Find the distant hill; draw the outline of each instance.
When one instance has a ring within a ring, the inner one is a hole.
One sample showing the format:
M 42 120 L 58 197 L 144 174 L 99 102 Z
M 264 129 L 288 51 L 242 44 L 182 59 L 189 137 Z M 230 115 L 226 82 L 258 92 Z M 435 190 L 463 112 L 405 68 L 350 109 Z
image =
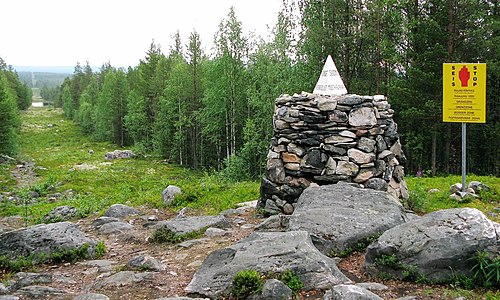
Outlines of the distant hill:
M 45 86 L 49 88 L 60 86 L 63 82 L 65 78 L 72 76 L 73 71 L 61 72 L 65 70 L 69 70 L 70 67 L 14 67 L 18 74 L 21 81 L 25 83 L 30 87 L 35 88 L 41 88 Z M 28 68 L 33 68 L 29 71 Z
M 14 68 L 18 73 L 21 72 L 33 72 L 52 73 L 73 74 L 74 70 L 74 66 L 14 66 Z

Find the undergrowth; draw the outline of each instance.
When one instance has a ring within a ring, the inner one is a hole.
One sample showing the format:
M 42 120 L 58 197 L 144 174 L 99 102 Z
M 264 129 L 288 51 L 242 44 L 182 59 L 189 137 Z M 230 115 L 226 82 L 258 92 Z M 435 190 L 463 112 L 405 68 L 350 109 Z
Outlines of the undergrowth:
M 91 258 L 101 258 L 106 252 L 106 248 L 103 242 L 99 242 L 91 252 L 89 243 L 85 243 L 81 246 L 75 249 L 60 248 L 60 249 L 49 254 L 44 253 L 32 254 L 26 257 L 24 256 L 19 256 L 14 258 L 4 255 L 0 256 L 0 270 L 11 272 L 30 271 L 34 271 L 37 265 L 51 263 L 77 262 L 75 261 Z

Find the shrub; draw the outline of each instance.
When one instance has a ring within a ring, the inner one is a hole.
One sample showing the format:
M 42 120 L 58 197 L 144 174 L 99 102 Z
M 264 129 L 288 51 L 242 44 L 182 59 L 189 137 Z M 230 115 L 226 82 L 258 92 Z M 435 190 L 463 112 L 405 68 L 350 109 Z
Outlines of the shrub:
M 233 278 L 232 285 L 232 295 L 239 299 L 243 299 L 253 294 L 259 293 L 262 289 L 263 284 L 263 280 L 258 271 L 252 270 L 242 270 L 237 273 Z
M 304 285 L 302 281 L 299 276 L 296 275 L 292 270 L 288 269 L 279 275 L 279 280 L 288 286 L 292 291 L 294 295 L 297 295 L 303 287 Z
M 180 243 L 186 240 L 198 238 L 202 236 L 206 230 L 206 228 L 203 228 L 198 231 L 191 232 L 184 234 L 178 234 L 171 230 L 165 226 L 161 226 L 152 233 L 151 242 L 158 243 L 175 244 Z
M 486 287 L 487 288 L 500 288 L 500 256 L 492 258 L 485 252 L 478 252 L 474 258 L 475 262 L 476 262 L 472 270 L 474 273 L 473 277 L 477 285 Z

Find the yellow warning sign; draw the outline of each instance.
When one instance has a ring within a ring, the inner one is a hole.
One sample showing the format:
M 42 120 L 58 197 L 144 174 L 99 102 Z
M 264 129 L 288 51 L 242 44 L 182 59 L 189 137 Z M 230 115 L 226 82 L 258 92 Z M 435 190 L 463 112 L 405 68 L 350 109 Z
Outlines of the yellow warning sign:
M 443 122 L 481 123 L 486 123 L 486 64 L 482 63 L 443 63 Z

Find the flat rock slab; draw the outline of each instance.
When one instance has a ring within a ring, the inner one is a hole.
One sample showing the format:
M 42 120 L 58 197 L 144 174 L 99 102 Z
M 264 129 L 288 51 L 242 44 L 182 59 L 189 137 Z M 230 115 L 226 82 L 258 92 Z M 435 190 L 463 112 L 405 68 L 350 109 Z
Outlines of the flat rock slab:
M 451 279 L 458 274 L 471 275 L 471 268 L 474 263 L 472 259 L 478 251 L 484 251 L 494 255 L 500 254 L 500 237 L 499 224 L 491 221 L 480 210 L 469 208 L 457 208 L 432 212 L 420 218 L 398 226 L 387 231 L 367 248 L 363 270 L 373 275 L 383 272 L 391 274 L 398 278 L 404 278 L 406 271 L 411 270 L 414 276 L 423 276 L 427 279 L 441 281 Z M 383 264 L 379 261 L 387 261 L 390 256 L 391 264 Z
M 81 294 L 73 298 L 73 300 L 109 300 L 110 298 L 105 295 L 101 294 L 93 293 L 88 293 L 86 294 Z
M 89 251 L 93 251 L 93 249 L 97 243 L 84 235 L 75 224 L 68 222 L 59 222 L 61 223 L 43 224 L 8 232 L 0 235 L 0 256 L 3 255 L 13 258 L 20 256 L 26 257 L 30 255 L 38 255 L 42 254 L 47 255 L 58 252 L 62 249 L 76 249 L 82 246 L 86 243 L 90 246 Z
M 113 204 L 115 205 L 111 205 L 104 215 L 106 217 L 121 218 L 133 215 L 139 215 L 140 213 L 137 209 L 121 204 Z
M 100 234 L 106 235 L 111 234 L 124 234 L 130 232 L 134 227 L 134 226 L 130 224 L 125 222 L 120 221 L 118 222 L 112 222 L 101 225 L 98 230 Z
M 198 231 L 205 229 L 209 227 L 213 227 L 222 229 L 231 228 L 231 224 L 224 216 L 220 215 L 214 216 L 201 216 L 187 217 L 175 218 L 171 220 L 163 221 L 158 222 L 155 226 L 157 228 L 162 227 L 166 227 L 172 231 L 177 234 L 185 234 Z
M 67 292 L 63 290 L 46 286 L 26 286 L 16 291 L 15 295 L 25 296 L 29 299 L 49 299 L 50 297 L 59 296 L 67 294 Z
M 154 280 L 155 273 L 150 272 L 146 272 L 138 273 L 131 271 L 121 271 L 110 276 L 99 280 L 94 283 L 92 287 L 98 289 L 106 287 L 117 287 L 131 285 L 131 284 L 149 281 L 149 282 Z
M 233 278 L 240 270 L 256 270 L 262 274 L 283 272 L 288 269 L 292 270 L 304 283 L 304 290 L 325 289 L 337 284 L 350 282 L 350 280 L 339 271 L 332 259 L 320 253 L 314 246 L 308 233 L 304 231 L 293 231 L 289 232 L 255 232 L 245 239 L 232 246 L 212 252 L 205 260 L 194 276 L 191 282 L 185 289 L 189 296 L 199 296 L 214 299 L 229 293 Z
M 331 290 L 326 293 L 323 300 L 382 300 L 384 299 L 362 287 L 355 285 L 351 285 L 343 284 L 334 286 Z
M 377 237 L 387 230 L 405 222 L 406 216 L 403 208 L 399 201 L 385 192 L 359 188 L 343 183 L 306 188 L 299 198 L 295 210 L 289 220 L 289 231 L 305 230 L 309 232 L 316 247 L 323 253 L 327 255 L 337 255 L 344 251 L 354 248 L 357 244 Z

